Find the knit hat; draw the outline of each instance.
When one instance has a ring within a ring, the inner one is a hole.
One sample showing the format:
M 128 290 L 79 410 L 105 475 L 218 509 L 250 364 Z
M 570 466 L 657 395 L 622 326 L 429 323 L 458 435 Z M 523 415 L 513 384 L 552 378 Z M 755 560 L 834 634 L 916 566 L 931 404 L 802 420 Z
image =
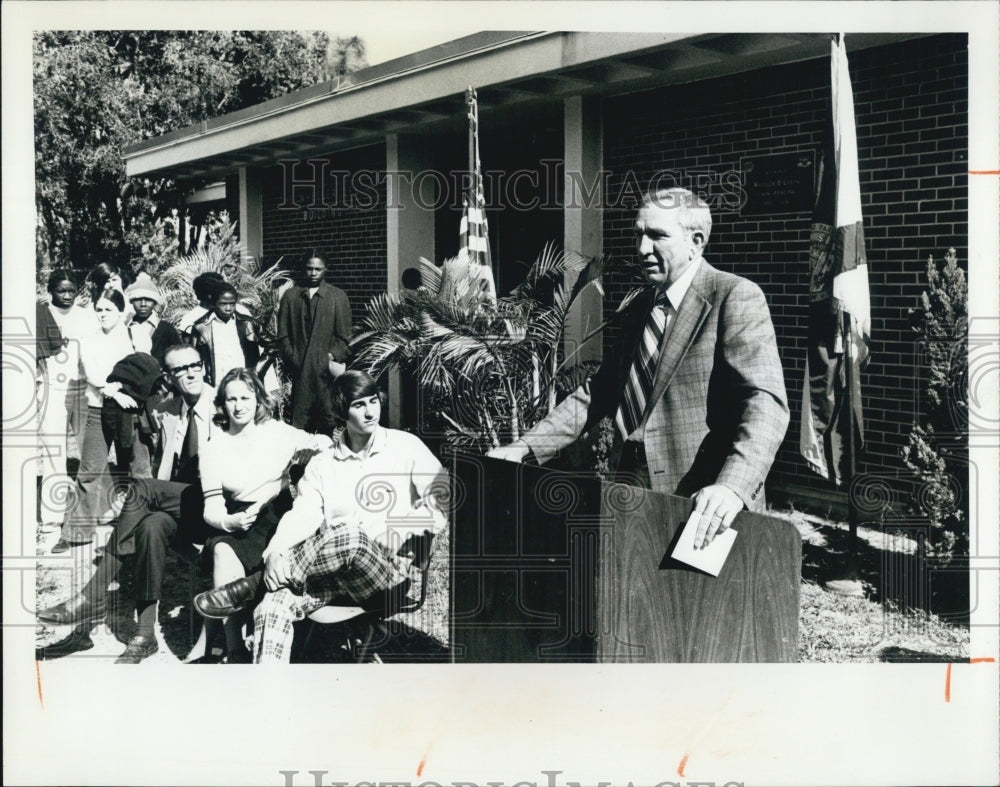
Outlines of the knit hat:
M 144 272 L 139 274 L 133 284 L 128 287 L 125 293 L 127 299 L 130 301 L 140 298 L 147 298 L 152 300 L 159 304 L 163 301 L 154 281 L 147 273 Z

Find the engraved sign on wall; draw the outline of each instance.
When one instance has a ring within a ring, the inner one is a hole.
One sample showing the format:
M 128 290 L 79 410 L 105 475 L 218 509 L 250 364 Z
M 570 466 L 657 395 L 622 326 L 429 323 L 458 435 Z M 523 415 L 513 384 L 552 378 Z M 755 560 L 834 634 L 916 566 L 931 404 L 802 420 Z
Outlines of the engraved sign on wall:
M 769 214 L 808 213 L 813 209 L 816 171 L 816 155 L 814 149 L 757 157 L 742 158 L 740 163 L 746 197 L 746 202 L 741 211 L 742 216 Z

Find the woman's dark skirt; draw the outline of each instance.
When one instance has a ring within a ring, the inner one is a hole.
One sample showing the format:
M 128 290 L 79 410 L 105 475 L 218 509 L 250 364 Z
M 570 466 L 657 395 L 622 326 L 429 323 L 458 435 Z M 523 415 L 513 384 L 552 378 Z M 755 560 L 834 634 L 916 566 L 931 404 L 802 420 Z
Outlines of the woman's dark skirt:
M 246 530 L 227 533 L 207 539 L 202 555 L 206 570 L 211 570 L 213 549 L 216 544 L 223 543 L 230 546 L 242 564 L 247 575 L 260 570 L 263 566 L 262 554 L 275 532 L 282 515 L 290 509 L 293 501 L 290 493 L 286 488 L 279 495 L 263 506 L 254 523 Z M 247 509 L 252 504 L 240 501 L 227 501 L 227 509 L 229 513 L 236 513 Z

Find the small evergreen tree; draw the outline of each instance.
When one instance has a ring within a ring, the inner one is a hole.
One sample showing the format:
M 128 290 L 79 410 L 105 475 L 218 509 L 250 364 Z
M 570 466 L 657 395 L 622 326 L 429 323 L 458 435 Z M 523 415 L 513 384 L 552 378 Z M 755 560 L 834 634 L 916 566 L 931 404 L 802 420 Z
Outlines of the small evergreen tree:
M 928 553 L 941 556 L 967 553 L 968 547 L 968 402 L 967 379 L 968 323 L 968 300 L 966 276 L 959 266 L 955 249 L 951 247 L 945 257 L 945 266 L 939 270 L 931 256 L 927 265 L 927 289 L 921 296 L 921 306 L 909 311 L 912 329 L 927 353 L 928 375 L 924 411 L 914 427 L 902 452 L 904 463 L 919 479 L 921 486 L 911 504 L 911 511 L 929 519 L 933 533 L 927 545 Z

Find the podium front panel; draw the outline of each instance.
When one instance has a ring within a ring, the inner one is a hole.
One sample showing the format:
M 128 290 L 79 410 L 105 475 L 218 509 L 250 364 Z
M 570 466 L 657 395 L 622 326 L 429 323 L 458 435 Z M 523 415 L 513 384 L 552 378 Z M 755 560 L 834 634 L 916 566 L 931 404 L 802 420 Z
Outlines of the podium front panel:
M 733 525 L 738 537 L 717 578 L 672 559 L 669 555 L 676 536 L 694 508 L 691 500 L 618 484 L 606 484 L 602 498 L 602 512 L 606 520 L 613 520 L 612 538 L 606 541 L 599 558 L 598 625 L 598 661 L 676 662 L 791 662 L 797 659 L 801 541 L 797 530 L 788 522 L 749 512 L 738 513 Z
M 745 511 L 733 524 L 739 535 L 718 579 L 673 561 L 668 555 L 673 539 L 691 511 L 692 501 L 620 484 L 602 484 L 596 477 L 460 454 L 454 459 L 451 576 L 451 648 L 455 662 L 788 662 L 796 659 L 801 545 L 797 531 L 789 523 Z
M 601 488 L 598 478 L 548 471 L 542 468 L 481 457 L 457 456 L 453 466 L 454 504 L 452 521 L 451 646 L 455 662 L 593 662 L 596 656 L 596 614 L 595 583 Z

